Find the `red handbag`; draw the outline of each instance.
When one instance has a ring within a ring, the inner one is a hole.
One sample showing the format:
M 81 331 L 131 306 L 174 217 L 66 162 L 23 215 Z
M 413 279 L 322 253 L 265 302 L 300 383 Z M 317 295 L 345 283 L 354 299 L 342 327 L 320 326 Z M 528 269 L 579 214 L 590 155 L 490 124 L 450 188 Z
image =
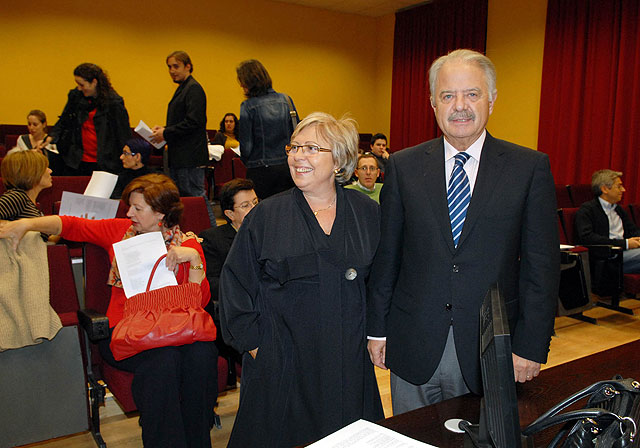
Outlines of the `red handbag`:
M 145 350 L 161 347 L 186 345 L 198 341 L 213 341 L 216 337 L 216 328 L 210 315 L 202 307 L 202 292 L 199 284 L 188 282 L 175 286 L 169 286 L 149 291 L 154 274 L 159 264 L 167 255 L 163 255 L 156 262 L 152 270 L 145 292 L 134 295 L 125 302 L 123 318 L 114 328 L 110 345 L 115 360 L 121 360 L 137 354 Z M 181 264 L 180 269 L 184 269 Z

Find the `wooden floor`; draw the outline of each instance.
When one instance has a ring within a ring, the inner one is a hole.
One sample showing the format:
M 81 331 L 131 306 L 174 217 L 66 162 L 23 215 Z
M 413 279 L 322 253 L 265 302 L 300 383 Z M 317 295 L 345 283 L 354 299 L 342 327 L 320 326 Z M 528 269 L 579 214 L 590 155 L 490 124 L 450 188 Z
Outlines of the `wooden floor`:
M 640 338 L 640 300 L 627 300 L 622 304 L 634 310 L 635 316 L 618 313 L 602 308 L 595 308 L 584 313 L 599 320 L 597 325 L 592 325 L 566 317 L 556 318 L 555 335 L 552 339 L 549 360 L 544 369 L 623 344 Z M 108 398 L 106 406 L 101 411 L 102 434 L 109 448 L 133 448 L 142 446 L 137 414 L 124 415 L 113 398 Z M 221 394 L 216 412 L 221 416 L 222 430 L 212 429 L 213 447 L 226 447 L 238 404 L 239 388 Z M 30 445 L 28 447 L 67 448 L 92 448 L 96 446 L 89 432 Z M 388 372 L 375 368 L 386 417 L 391 416 L 391 407 Z

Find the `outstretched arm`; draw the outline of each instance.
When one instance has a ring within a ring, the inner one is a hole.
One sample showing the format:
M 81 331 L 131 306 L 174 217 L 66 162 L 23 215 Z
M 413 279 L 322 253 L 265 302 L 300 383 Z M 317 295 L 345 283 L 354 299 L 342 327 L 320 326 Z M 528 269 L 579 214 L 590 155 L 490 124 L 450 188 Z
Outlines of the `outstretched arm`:
M 62 230 L 62 222 L 58 215 L 52 215 L 35 218 L 26 218 L 15 221 L 5 222 L 4 224 L 0 224 L 0 239 L 11 239 L 14 250 L 17 250 L 19 244 L 25 233 L 29 231 L 36 231 L 52 235 L 60 234 Z

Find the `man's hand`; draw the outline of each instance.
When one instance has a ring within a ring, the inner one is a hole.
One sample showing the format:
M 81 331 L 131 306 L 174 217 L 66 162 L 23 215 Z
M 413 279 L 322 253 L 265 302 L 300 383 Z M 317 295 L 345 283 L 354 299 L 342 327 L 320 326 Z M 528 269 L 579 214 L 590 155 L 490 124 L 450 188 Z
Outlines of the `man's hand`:
M 165 136 L 163 135 L 165 128 L 166 127 L 156 126 L 152 129 L 152 134 L 150 138 L 153 143 L 159 143 L 163 141 Z
M 531 380 L 539 374 L 540 370 L 540 363 L 528 360 L 520 357 L 514 353 L 512 355 L 514 370 L 514 376 L 516 381 L 523 383 Z
M 367 347 L 370 355 L 371 361 L 374 365 L 382 369 L 387 370 L 385 363 L 386 359 L 386 340 L 369 340 Z
M 640 237 L 632 237 L 627 240 L 628 249 L 635 249 L 640 247 Z

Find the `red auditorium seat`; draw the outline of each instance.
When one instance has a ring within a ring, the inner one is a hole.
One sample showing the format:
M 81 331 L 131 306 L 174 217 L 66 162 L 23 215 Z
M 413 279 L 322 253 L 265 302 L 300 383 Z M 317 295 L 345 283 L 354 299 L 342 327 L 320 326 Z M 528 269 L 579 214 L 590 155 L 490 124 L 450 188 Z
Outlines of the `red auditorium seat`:
M 592 200 L 594 197 L 590 184 L 576 184 L 572 185 L 568 185 L 567 187 L 569 190 L 573 207 L 579 207 L 585 202 Z
M 208 213 L 204 197 L 181 197 L 180 199 L 184 206 L 183 215 L 180 224 L 180 229 L 184 232 L 190 231 L 198 234 L 202 231 L 212 226 Z
M 242 161 L 239 157 L 235 157 L 232 159 L 233 167 L 233 174 L 234 178 L 246 178 L 247 171 L 246 167 Z
M 573 205 L 569 191 L 569 185 L 560 185 L 556 184 L 555 187 L 557 204 L 557 208 L 564 208 L 573 207 Z

